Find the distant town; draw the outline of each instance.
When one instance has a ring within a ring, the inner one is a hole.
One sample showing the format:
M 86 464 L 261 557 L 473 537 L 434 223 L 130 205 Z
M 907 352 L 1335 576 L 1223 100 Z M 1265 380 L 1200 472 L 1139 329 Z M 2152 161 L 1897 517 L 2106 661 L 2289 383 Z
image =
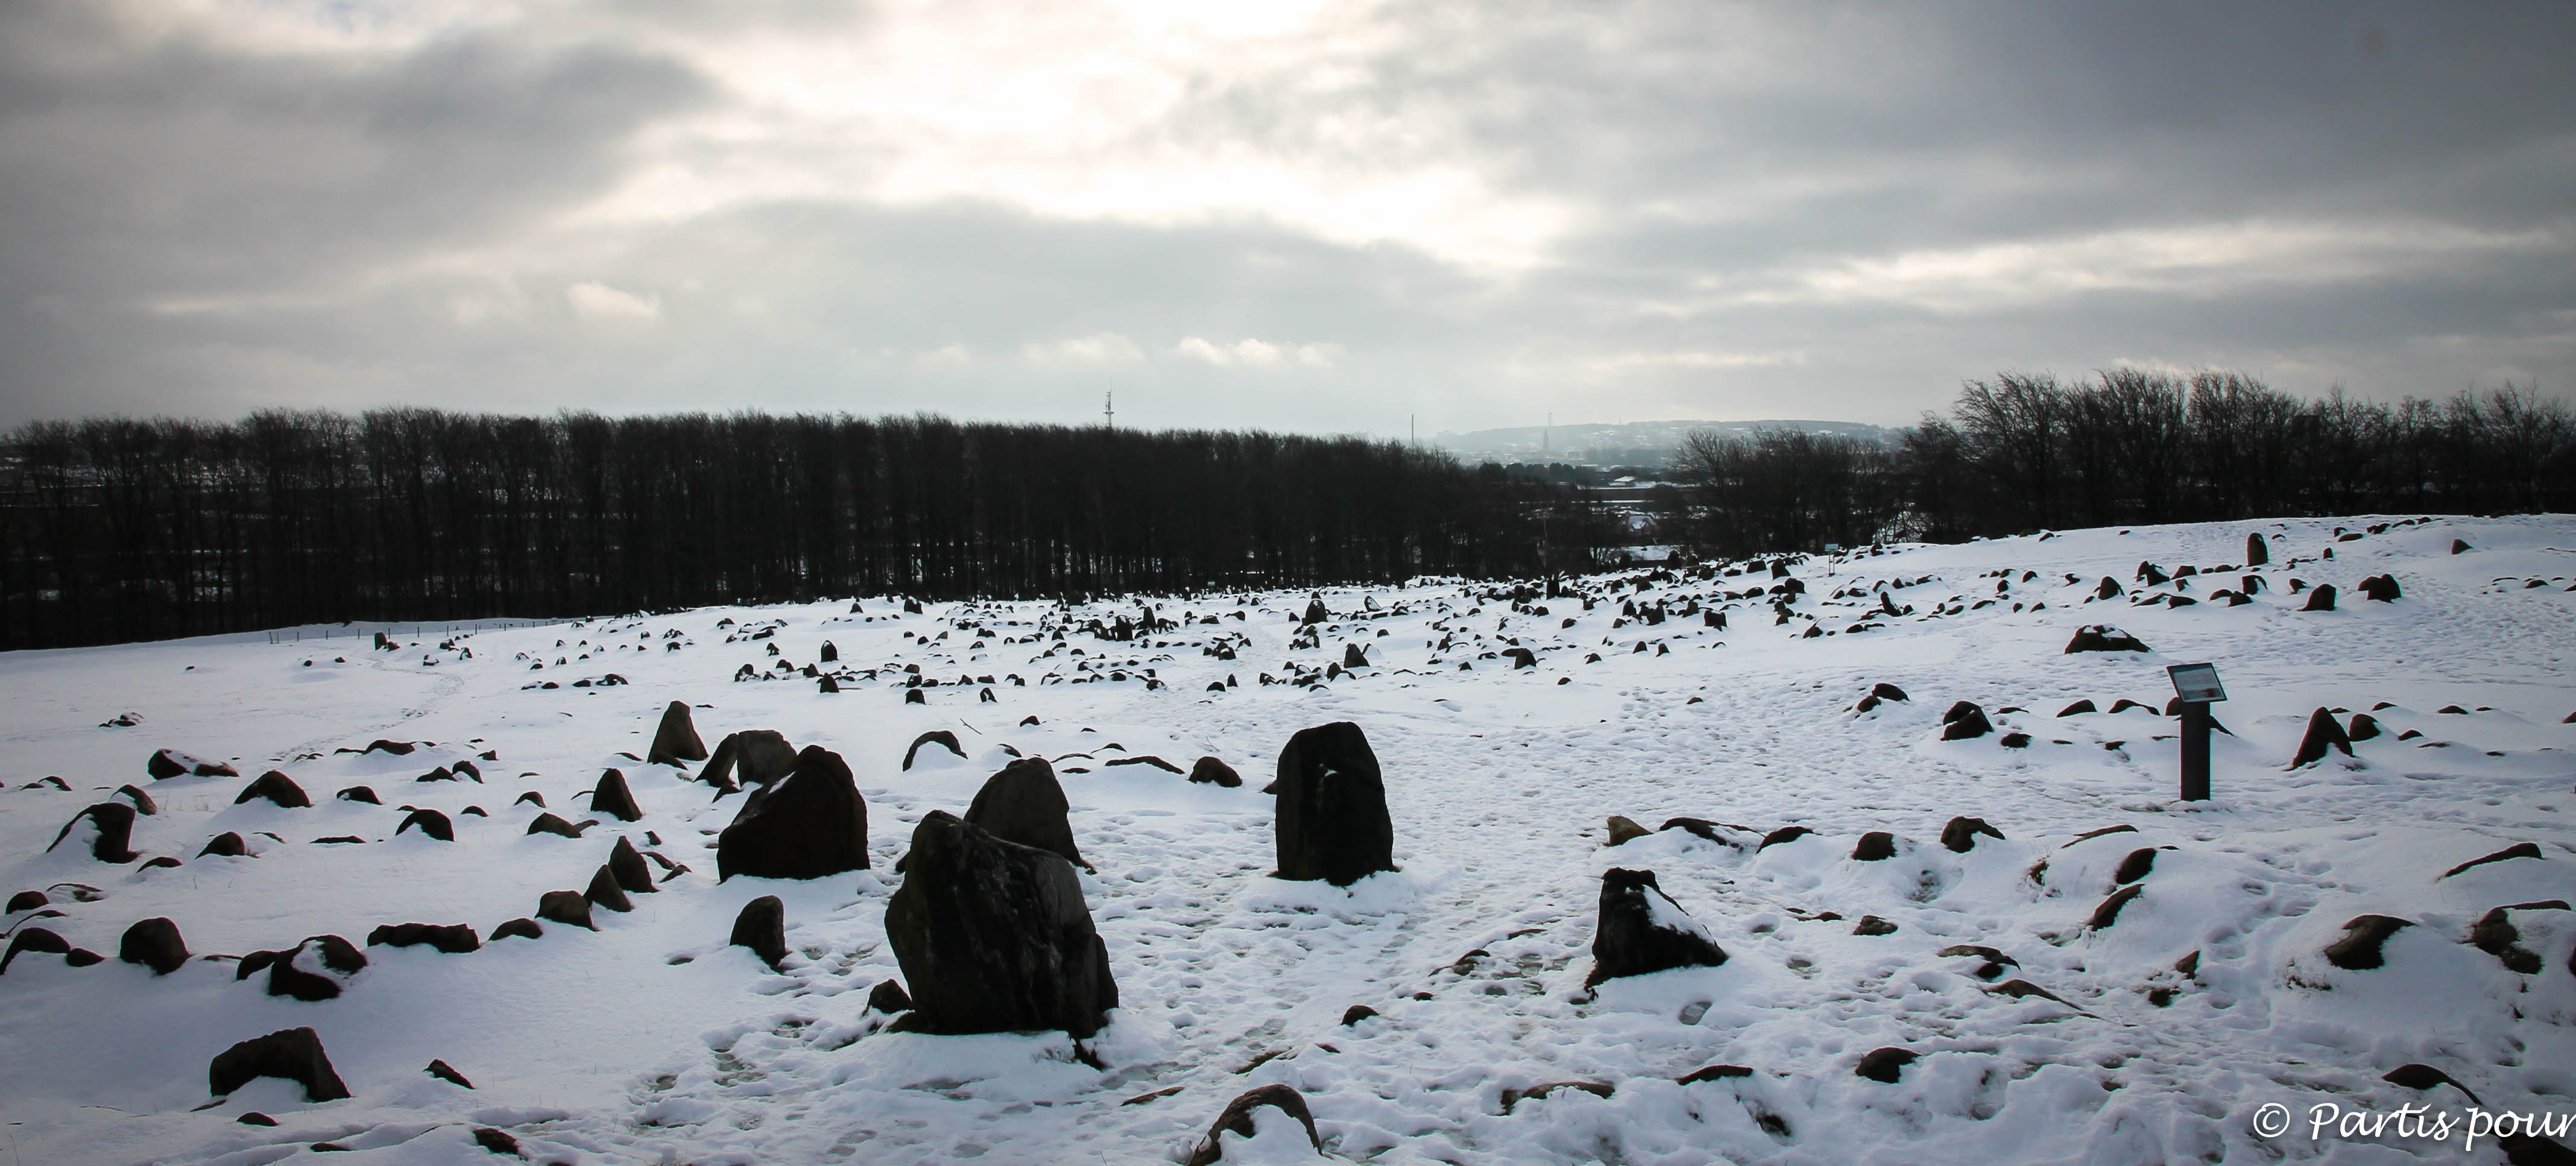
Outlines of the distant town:
M 1882 442 L 1895 442 L 1901 430 L 1853 422 L 1784 419 L 1737 421 L 1667 420 L 1605 424 L 1542 425 L 1435 434 L 1433 443 L 1470 465 L 1492 463 L 1521 468 L 1516 474 L 1587 486 L 1632 486 L 1653 483 L 1672 468 L 1689 433 L 1704 430 L 1730 436 L 1747 436 L 1757 429 L 1783 428 Z

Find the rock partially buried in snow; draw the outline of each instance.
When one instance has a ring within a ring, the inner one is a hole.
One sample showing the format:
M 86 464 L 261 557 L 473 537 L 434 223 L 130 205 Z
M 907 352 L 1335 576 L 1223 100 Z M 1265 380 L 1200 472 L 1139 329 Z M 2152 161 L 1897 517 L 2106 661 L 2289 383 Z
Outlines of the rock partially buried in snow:
M 184 964 L 189 954 L 176 923 L 166 917 L 144 919 L 129 927 L 120 940 L 119 959 L 127 963 L 148 966 L 158 975 L 168 975 Z
M 2309 612 L 2335 611 L 2337 591 L 2332 584 L 2323 584 L 2310 591 L 2309 596 L 2301 610 Z
M 1612 815 L 1606 820 L 1608 839 L 1604 846 L 1616 847 L 1634 839 L 1648 836 L 1651 832 L 1632 819 L 1618 815 Z
M 1964 700 L 1955 703 L 1944 715 L 1941 739 L 1945 741 L 1967 740 L 1988 735 L 1993 732 L 1993 726 L 1980 706 Z
M 1294 880 L 1325 880 L 1344 887 L 1372 873 L 1396 870 L 1392 857 L 1392 829 L 1379 765 L 1359 725 L 1344 721 L 1309 728 L 1294 734 L 1279 756 L 1275 786 L 1278 798 L 1274 827 L 1279 878 Z
M 225 832 L 210 840 L 196 856 L 201 858 L 211 856 L 234 857 L 248 857 L 246 841 L 241 834 L 234 832 Z
M 492 930 L 489 938 L 495 942 L 507 938 L 520 938 L 535 939 L 543 937 L 542 927 L 531 918 L 521 917 L 506 921 Z
M 658 893 L 658 888 L 654 883 L 643 856 L 626 837 L 620 836 L 613 848 L 606 865 L 618 887 L 629 894 Z
M 2330 749 L 2348 756 L 2354 755 L 2350 738 L 2329 709 L 2322 707 L 2315 708 L 2290 767 L 2296 768 L 2312 764 L 2323 759 Z
M 2378 914 L 2365 914 L 2346 921 L 2344 935 L 2326 947 L 2323 953 L 2328 962 L 2336 967 L 2348 970 L 2369 970 L 2381 968 L 2385 961 L 2383 949 L 2386 940 L 2401 930 L 2414 925 L 2411 921 Z
M 153 780 L 163 780 L 180 776 L 227 777 L 238 776 L 238 772 L 229 764 L 207 761 L 170 749 L 162 749 L 151 755 L 146 764 L 147 773 Z
M 75 828 L 87 821 L 93 830 L 88 848 L 97 861 L 120 864 L 134 860 L 138 856 L 130 847 L 131 830 L 136 814 L 134 806 L 123 802 L 102 802 L 87 807 L 69 820 L 46 850 L 50 853 L 72 835 Z
M 626 822 L 638 821 L 643 815 L 635 799 L 621 770 L 614 768 L 604 770 L 594 789 L 590 805 L 591 812 L 606 814 Z
M 293 948 L 275 954 L 266 966 L 269 973 L 267 995 L 289 997 L 310 1003 L 338 998 L 354 976 L 368 965 L 367 957 L 346 939 L 336 935 L 321 935 L 309 937 Z
M 914 1009 L 901 1025 L 913 1031 L 950 1034 L 1060 1029 L 1080 1040 L 1098 1032 L 1119 1000 L 1104 946 L 1097 934 L 1072 865 L 1055 853 L 1009 842 L 943 811 L 933 811 L 914 829 L 904 882 L 886 905 L 885 932 L 914 995 Z
M 1612 868 L 1602 874 L 1598 921 L 1593 946 L 1594 966 L 1585 983 L 1590 987 L 1612 978 L 1641 975 L 1687 966 L 1720 966 L 1729 957 L 1686 913 L 1661 892 L 1654 871 Z
M 784 911 L 782 899 L 773 895 L 763 895 L 752 900 L 739 912 L 728 939 L 729 945 L 748 948 L 774 971 L 788 954 L 784 932 Z
M 434 925 L 419 923 L 379 925 L 368 934 L 367 946 L 411 947 L 425 945 L 444 954 L 465 954 L 479 950 L 481 945 L 473 929 L 466 924 Z
M 241 805 L 256 800 L 265 799 L 282 808 L 309 808 L 313 803 L 303 789 L 282 771 L 271 770 L 264 773 L 244 788 L 236 798 L 234 804 Z
M 1193 783 L 1213 784 L 1223 788 L 1239 788 L 1242 784 L 1242 779 L 1234 769 L 1215 756 L 1208 755 L 1200 757 L 1189 772 L 1187 780 Z
M 592 930 L 598 930 L 592 919 L 590 901 L 580 892 L 565 890 L 554 890 L 541 895 L 535 918 Z M 495 930 L 495 938 L 499 938 L 508 925 Z
M 1225 1145 L 1228 1135 L 1259 1146 L 1264 1161 L 1272 1157 L 1268 1143 L 1302 1134 L 1306 1146 L 1302 1157 L 1321 1156 L 1321 1142 L 1310 1110 L 1302 1095 L 1285 1084 L 1270 1084 L 1248 1091 L 1228 1103 L 1187 1159 L 1187 1166 L 1210 1166 L 1225 1159 Z M 1258 1113 L 1265 1108 L 1274 1112 L 1276 1120 Z
M 677 764 L 681 762 L 707 760 L 708 750 L 695 730 L 688 703 L 675 700 L 666 707 L 646 758 L 647 762 Z
M 901 768 L 907 772 L 912 768 L 922 748 L 926 745 L 938 745 L 957 758 L 965 758 L 965 753 L 955 733 L 949 730 L 935 730 L 921 733 L 909 746 L 904 757 Z
M 1068 802 L 1050 764 L 1042 756 L 1015 760 L 990 777 L 974 798 L 963 820 L 980 827 L 1003 840 L 1053 852 L 1086 869 L 1092 869 L 1078 852 L 1068 821 Z
M 2110 625 L 2086 625 L 2077 631 L 2063 650 L 2063 654 L 2090 652 L 2150 652 L 2150 648 L 2132 635 Z
M 1886 1084 L 1896 1084 L 1901 1078 L 1903 1068 L 1917 1059 L 1917 1053 L 1898 1047 L 1882 1047 L 1865 1054 L 1855 1066 L 1855 1075 Z
M 1945 824 L 1940 840 L 1943 846 L 1956 853 L 1967 853 L 1974 849 L 1978 835 L 1988 836 L 2003 841 L 2006 836 L 1981 818 L 1960 816 L 1955 817 Z
M 801 752 L 794 772 L 753 792 L 717 841 L 719 881 L 738 875 L 775 878 L 810 879 L 868 867 L 866 806 L 842 757 L 818 746 L 809 746 Z
M 309 1102 L 321 1103 L 352 1096 L 334 1069 L 314 1028 L 300 1027 L 275 1032 L 235 1044 L 212 1059 L 207 1073 L 211 1093 L 225 1097 L 260 1076 L 281 1078 L 301 1085 Z
M 899 981 L 889 979 L 878 982 L 871 990 L 865 1006 L 867 1010 L 887 1015 L 892 1015 L 910 1010 L 914 1006 L 911 998 Z
M 136 785 L 128 784 L 119 787 L 113 796 L 126 798 L 133 805 L 139 814 L 146 816 L 156 816 L 158 812 L 157 802 L 147 793 Z
M 1891 832 L 1880 831 L 1866 832 L 1859 838 L 1851 855 L 1852 860 L 1866 862 L 1883 861 L 1895 857 L 1895 839 Z
M 723 739 L 697 779 L 722 788 L 737 788 L 741 785 L 765 785 L 793 771 L 799 753 L 781 733 L 771 730 L 748 730 L 730 734 Z
M 397 836 L 410 829 L 417 827 L 428 837 L 444 842 L 455 842 L 452 822 L 444 813 L 430 809 L 416 809 L 406 816 L 398 826 L 396 832 Z

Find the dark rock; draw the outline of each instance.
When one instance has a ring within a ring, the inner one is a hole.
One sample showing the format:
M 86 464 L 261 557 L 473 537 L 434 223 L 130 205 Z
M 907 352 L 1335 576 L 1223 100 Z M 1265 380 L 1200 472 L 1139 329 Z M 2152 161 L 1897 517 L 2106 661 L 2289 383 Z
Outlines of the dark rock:
M 1219 758 L 1212 756 L 1202 756 L 1193 766 L 1188 776 L 1189 782 L 1214 784 L 1224 788 L 1239 788 L 1243 782 L 1238 773 Z
M 361 753 L 370 753 L 381 752 L 397 756 L 406 756 L 415 751 L 416 746 L 412 743 L 381 739 L 376 739 Z
M 348 979 L 367 966 L 366 956 L 344 938 L 336 935 L 311 936 L 294 947 L 277 953 L 267 966 L 268 976 L 267 995 L 289 997 L 306 1002 L 318 1002 L 335 998 L 341 994 Z M 310 962 L 314 967 L 298 967 L 299 962 Z M 313 958 L 309 961 L 301 960 L 308 952 Z
M 514 1135 L 500 1129 L 487 1127 L 474 1127 L 472 1131 L 473 1140 L 481 1148 L 492 1154 L 505 1156 L 524 1157 L 524 1153 Z
M 917 688 L 909 688 L 905 691 L 904 703 L 926 705 L 926 699 L 922 691 Z
M 782 900 L 773 895 L 764 895 L 752 900 L 739 912 L 728 941 L 729 945 L 747 947 L 774 971 L 781 964 L 788 951 L 784 934 L 784 912 Z
M 2056 715 L 2061 718 L 2075 715 L 2098 712 L 2098 706 L 2088 698 L 2075 701 L 2064 708 Z
M 147 793 L 138 787 L 128 783 L 115 791 L 115 796 L 123 797 L 133 804 L 138 813 L 145 816 L 157 816 L 157 802 Z
M 1852 933 L 1858 936 L 1877 936 L 1895 933 L 1898 929 L 1897 925 L 1876 915 L 1865 915 L 1856 925 Z
M 2368 601 L 2391 602 L 2402 597 L 2402 590 L 2393 576 L 2381 575 L 2366 578 L 2357 586 L 2362 593 Z
M 1347 1027 L 1355 1025 L 1363 1020 L 1380 1015 L 1379 1011 L 1367 1005 L 1351 1005 L 1345 1012 L 1340 1022 L 1342 1026 Z
M 170 749 L 162 749 L 154 753 L 147 761 L 146 769 L 149 777 L 159 780 L 182 776 L 216 776 L 229 777 L 238 776 L 238 772 L 228 764 L 205 761 Z
M 2348 970 L 2371 970 L 2384 966 L 2383 946 L 2386 940 L 2400 930 L 2413 925 L 2411 921 L 2375 914 L 2365 914 L 2349 920 L 2344 926 L 2346 934 L 2327 946 L 2323 953 L 2328 962 L 2336 967 Z
M 2545 860 L 2545 856 L 2535 844 L 2526 841 L 2460 864 L 2446 871 L 2440 878 L 2447 878 L 2461 873 L 2477 866 L 2517 859 Z
M 2064 649 L 2064 654 L 2087 652 L 2150 652 L 2150 648 L 2132 635 L 2109 625 L 2088 625 L 2078 629 Z
M 339 800 L 381 805 L 381 801 L 377 794 L 369 787 L 362 785 L 349 787 L 339 791 L 335 796 Z
M 523 792 L 513 801 L 512 805 L 523 804 L 537 804 L 542 810 L 546 804 L 542 793 L 533 790 Z
M 1954 703 L 1943 715 L 1944 728 L 1941 739 L 1945 741 L 1971 739 L 1991 734 L 1993 728 L 1982 708 L 1965 700 Z
M 132 861 L 138 856 L 129 846 L 132 826 L 137 813 L 133 806 L 124 802 L 105 802 L 90 805 L 68 821 L 47 849 L 48 854 L 63 842 L 75 827 L 87 819 L 96 831 L 90 847 L 93 857 L 100 861 L 119 864 Z
M 2454 539 L 2449 554 L 2458 555 L 2472 549 L 2471 545 L 2460 539 Z
M 817 692 L 827 694 L 835 694 L 841 691 L 836 678 L 830 675 L 819 676 Z
M 1355 669 L 1369 666 L 1365 652 L 1358 643 L 1347 643 L 1343 662 L 1343 666 L 1347 669 Z
M 1624 816 L 1612 815 L 1607 820 L 1607 828 L 1608 840 L 1605 846 L 1618 846 L 1635 839 L 1648 836 L 1651 832 L 1635 821 Z
M 1177 766 L 1155 755 L 1139 755 L 1132 757 L 1113 759 L 1106 762 L 1106 766 L 1147 765 L 1176 775 L 1185 772 Z
M 1326 622 L 1330 617 L 1319 596 L 1310 599 L 1310 603 L 1305 612 L 1300 624 L 1311 625 Z
M 433 809 L 415 809 L 402 820 L 396 831 L 397 836 L 416 825 L 427 836 L 443 842 L 455 841 L 451 820 L 444 814 Z
M 13 895 L 7 902 L 6 913 L 13 914 L 34 910 L 48 905 L 51 900 L 45 892 L 36 890 L 24 890 Z
M 529 835 L 540 833 L 547 833 L 569 838 L 579 838 L 586 827 L 578 827 L 551 813 L 542 813 L 530 823 L 525 833 Z
M 914 1006 L 912 999 L 899 981 L 888 979 L 880 982 L 872 988 L 865 1006 L 867 1010 L 887 1015 L 892 1015 L 911 1010 Z
M 1359 725 L 1345 721 L 1299 730 L 1282 750 L 1277 765 L 1278 806 L 1274 824 L 1279 878 L 1294 880 L 1324 879 L 1343 887 L 1378 871 L 1393 871 L 1392 832 L 1379 765 Z
M 1779 828 L 1765 835 L 1756 848 L 1757 852 L 1772 846 L 1792 842 L 1814 832 L 1809 828 L 1795 825 Z
M 2261 533 L 2257 532 L 2248 534 L 2246 544 L 2246 565 L 2250 567 L 2268 564 L 2268 544 Z
M 352 835 L 334 836 L 318 837 L 313 840 L 313 844 L 363 844 L 366 840 L 360 836 Z
M 1958 816 L 1945 823 L 1940 840 L 1944 847 L 1956 853 L 1968 853 L 1974 848 L 1977 836 L 1982 835 L 2004 841 L 2005 835 L 1981 818 Z
M 1702 1067 L 1677 1079 L 1677 1083 L 1685 1085 L 1737 1078 L 1747 1078 L 1753 1074 L 1749 1067 L 1727 1064 L 1716 1064 Z
M 905 880 L 886 906 L 885 932 L 915 997 L 915 1009 L 904 1023 L 910 1030 L 946 1034 L 1061 1029 L 1079 1040 L 1097 1033 L 1119 1001 L 1103 943 L 1098 937 L 1071 864 L 1052 852 L 1009 842 L 943 811 L 932 811 L 913 832 Z
M 2368 713 L 2354 713 L 2347 732 L 2348 740 L 2356 742 L 2374 739 L 2383 734 L 2379 722 Z
M 2488 912 L 2471 928 L 2470 941 L 2472 945 L 2496 957 L 2510 970 L 2523 975 L 2536 975 L 2542 970 L 2543 960 L 2539 954 L 2519 946 L 2520 932 L 2511 919 L 2510 912 L 2548 910 L 2566 911 L 2571 908 L 2566 900 L 2551 900 L 2495 907 Z
M 1210 1166 L 1223 1158 L 1221 1133 L 1231 1132 L 1240 1137 L 1251 1138 L 1257 1132 L 1251 1111 L 1262 1106 L 1272 1106 L 1299 1121 L 1317 1153 L 1321 1154 L 1321 1144 L 1310 1110 L 1301 1094 L 1285 1084 L 1270 1084 L 1249 1091 L 1230 1101 L 1186 1160 L 1186 1166 Z
M 1667 917 L 1687 920 L 1689 916 L 1660 891 L 1654 872 L 1613 868 L 1603 873 L 1593 951 L 1595 966 L 1585 982 L 1589 987 L 1611 978 L 1646 974 L 1687 966 L 1722 966 L 1727 954 L 1700 931 L 1669 928 L 1656 922 L 1658 905 L 1669 913 Z
M 2136 833 L 2136 828 L 2125 823 L 2084 832 L 2077 835 L 2061 848 L 2102 836 L 2121 833 Z
M 655 893 L 657 889 L 642 855 L 627 838 L 620 836 L 606 864 L 619 887 L 630 894 Z
M 257 1111 L 246 1111 L 235 1119 L 238 1124 L 260 1127 L 274 1127 L 279 1124 L 275 1118 Z
M 68 955 L 72 949 L 69 943 L 57 933 L 45 928 L 20 926 L 12 936 L 5 953 L 0 955 L 0 975 L 4 975 L 21 951 L 30 951 Z
M 158 975 L 166 975 L 184 964 L 189 954 L 178 928 L 172 920 L 165 917 L 145 919 L 132 925 L 121 937 L 118 957 L 124 962 L 149 966 Z
M 724 788 L 738 788 L 737 784 L 764 785 L 793 771 L 798 752 L 781 733 L 771 730 L 751 730 L 730 734 L 720 742 L 712 758 L 696 779 Z
M 542 937 L 542 928 L 533 919 L 522 917 L 507 921 L 495 927 L 490 934 L 490 938 L 494 943 L 506 938 L 517 937 L 536 939 Z
M 677 763 L 709 759 L 709 752 L 694 728 L 689 706 L 683 701 L 673 701 L 666 707 L 646 759 L 648 763 Z
M 959 758 L 965 757 L 965 753 L 954 732 L 947 730 L 933 730 L 920 735 L 908 746 L 901 768 L 907 772 L 912 767 L 921 748 L 928 743 L 940 745 Z
M 590 805 L 592 813 L 605 813 L 626 822 L 638 821 L 643 815 L 621 771 L 615 768 L 608 768 L 603 772 L 594 789 Z
M 2031 735 L 2019 731 L 2003 735 L 1997 742 L 2005 748 L 2020 749 L 2029 747 L 2032 741 Z
M 788 776 L 754 791 L 717 841 L 719 881 L 741 874 L 756 877 L 810 879 L 868 867 L 866 807 L 847 765 L 839 755 L 811 745 L 799 753 L 798 764 Z
M 312 804 L 306 792 L 282 771 L 269 770 L 246 786 L 236 798 L 234 804 L 239 805 L 257 799 L 265 799 L 282 808 L 309 808 Z
M 1508 1115 L 1523 1101 L 1542 1099 L 1560 1090 L 1571 1089 L 1605 1098 L 1615 1094 L 1615 1086 L 1607 1082 L 1579 1080 L 1565 1080 L 1539 1084 L 1523 1088 L 1507 1088 L 1500 1093 L 1499 1100 L 1503 1113 Z
M 1851 855 L 1852 860 L 1866 862 L 1883 861 L 1893 858 L 1896 852 L 1892 833 L 1881 831 L 1872 831 L 1864 834 L 1860 837 Z
M 474 1088 L 473 1084 L 462 1074 L 442 1059 L 434 1059 L 423 1071 L 429 1075 L 469 1090 Z
M 833 663 L 839 661 L 839 654 L 835 645 L 830 641 L 824 641 L 818 652 L 818 661 L 824 663 Z
M 1049 762 L 1040 757 L 1018 759 L 990 777 L 973 799 L 963 819 L 1003 840 L 1052 852 L 1090 870 L 1090 865 L 1080 856 L 1067 819 L 1068 802 Z
M 474 930 L 466 924 L 436 925 L 420 923 L 405 923 L 393 925 L 381 925 L 373 929 L 367 937 L 367 945 L 403 947 L 426 945 L 444 954 L 464 954 L 479 950 L 481 944 Z
M 2309 597 L 2301 609 L 2308 612 L 2333 611 L 2336 605 L 2336 588 L 2330 584 L 2321 584 L 2309 592 Z
M 314 1029 L 301 1027 L 275 1032 L 235 1044 L 211 1060 L 207 1076 L 212 1094 L 227 1096 L 258 1077 L 278 1077 L 301 1085 L 309 1102 L 321 1103 L 352 1096 L 334 1070 Z
M 597 869 L 583 896 L 594 906 L 620 913 L 632 912 L 633 903 L 620 886 L 614 873 L 604 864 Z
M 591 915 L 591 901 L 580 892 L 565 890 L 543 892 L 535 917 L 543 920 L 597 931 Z M 502 929 L 495 929 L 495 938 L 502 936 Z
M 180 859 L 170 856 L 158 856 L 145 861 L 140 868 L 144 870 L 177 868 L 185 864 Z
M 2125 884 L 2134 882 L 2145 877 L 2152 872 L 2157 852 L 2155 848 L 2139 848 L 2126 855 L 2114 872 L 2114 884 Z
M 1513 661 L 1513 668 L 1518 669 L 1535 668 L 1538 661 L 1533 650 L 1526 647 L 1512 647 L 1504 650 L 1503 656 Z
M 1893 684 L 1885 682 L 1878 682 L 1873 685 L 1870 695 L 1884 701 L 1908 701 L 1909 697 L 1904 690 Z
M 1917 1059 L 1917 1054 L 1909 1050 L 1896 1047 L 1882 1047 L 1864 1055 L 1855 1067 L 1855 1075 L 1886 1084 L 1895 1084 L 1901 1079 L 1902 1069 Z
M 2319 707 L 2312 714 L 2305 733 L 2291 764 L 2292 768 L 2308 765 L 2323 759 L 2330 749 L 2339 751 L 2347 756 L 2354 756 L 2351 743 L 2342 726 L 2327 708 Z

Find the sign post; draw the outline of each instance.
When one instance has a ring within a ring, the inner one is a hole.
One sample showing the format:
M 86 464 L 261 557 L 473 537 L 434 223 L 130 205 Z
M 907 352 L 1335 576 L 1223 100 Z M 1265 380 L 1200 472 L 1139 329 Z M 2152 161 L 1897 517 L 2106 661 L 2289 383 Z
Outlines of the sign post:
M 2181 730 L 2180 799 L 2187 801 L 2209 800 L 2211 796 L 2210 758 L 2211 704 L 2228 699 L 2213 664 L 2200 663 L 2169 666 L 2168 673 L 2180 703 Z

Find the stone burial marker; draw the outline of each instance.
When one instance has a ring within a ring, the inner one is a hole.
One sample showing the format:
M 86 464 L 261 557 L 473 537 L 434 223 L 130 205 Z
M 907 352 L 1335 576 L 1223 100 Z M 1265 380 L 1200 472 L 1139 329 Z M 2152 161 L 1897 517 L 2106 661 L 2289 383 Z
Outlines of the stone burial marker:
M 916 826 L 906 860 L 906 880 L 888 902 L 884 926 L 906 981 L 913 988 L 913 1009 L 896 1027 L 924 1033 L 957 1034 L 1061 1029 L 1078 1040 L 1098 1033 L 1119 1001 L 1107 958 L 1071 864 L 1056 853 L 1008 841 L 944 811 L 933 811 Z
M 1392 829 L 1379 765 L 1360 727 L 1346 720 L 1300 730 L 1282 750 L 1277 765 L 1275 835 L 1279 878 L 1294 880 L 1324 880 L 1345 887 L 1372 873 L 1397 870 L 1391 856 Z
M 811 879 L 868 867 L 866 806 L 847 764 L 838 754 L 810 745 L 801 752 L 792 773 L 751 793 L 733 821 L 717 838 L 719 882 L 738 874 L 757 877 Z

